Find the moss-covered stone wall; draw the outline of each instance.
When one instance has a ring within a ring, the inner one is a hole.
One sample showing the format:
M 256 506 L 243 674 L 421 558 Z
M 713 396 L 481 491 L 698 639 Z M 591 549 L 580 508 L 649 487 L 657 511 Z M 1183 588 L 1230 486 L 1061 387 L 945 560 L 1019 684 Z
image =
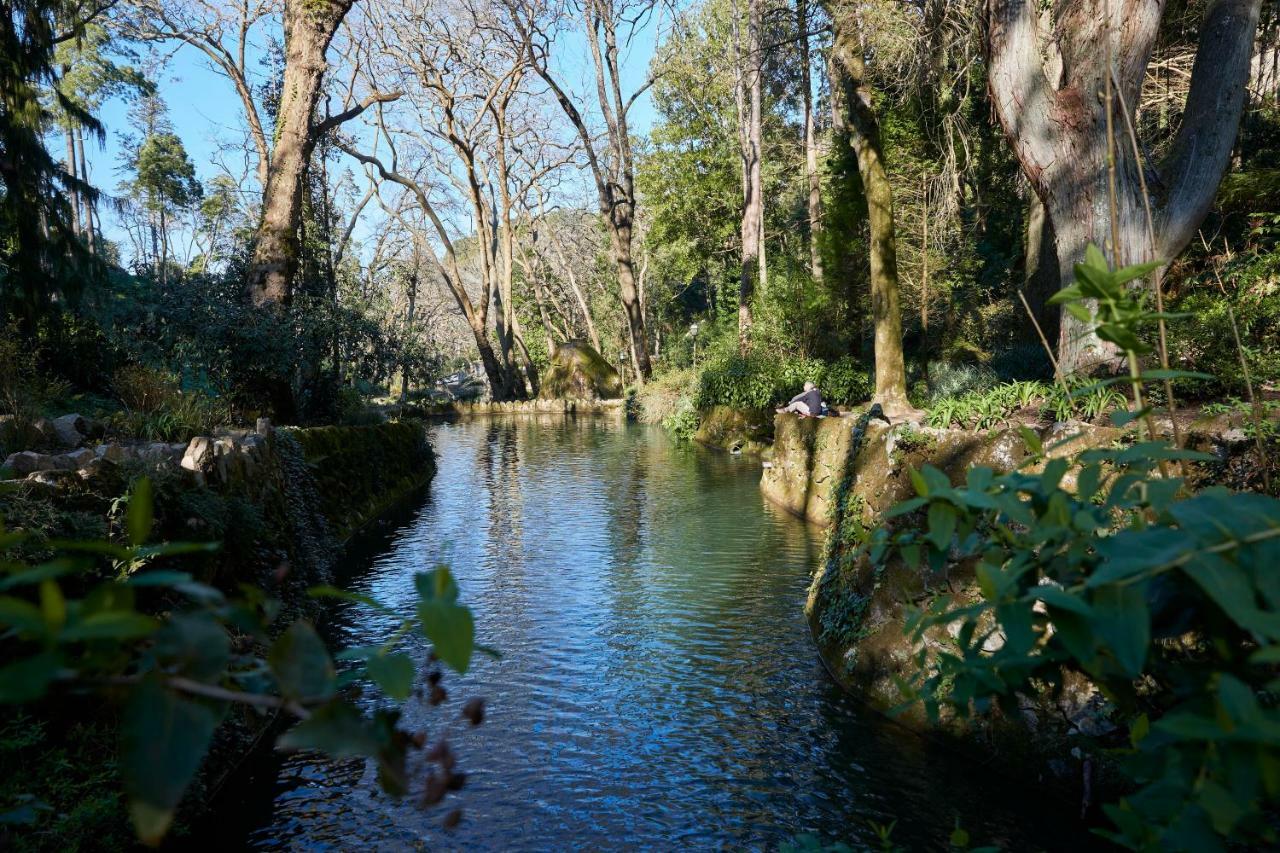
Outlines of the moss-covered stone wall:
M 427 440 L 423 424 L 415 419 L 365 426 L 330 426 L 288 431 L 301 446 L 305 461 L 314 478 L 320 508 L 335 537 L 342 540 L 430 481 L 436 469 L 434 453 Z
M 716 406 L 699 413 L 699 426 L 693 437 L 698 443 L 711 448 L 731 452 L 758 455 L 765 451 L 773 441 L 774 425 L 774 413 L 770 410 L 747 410 L 721 406 Z
M 403 418 L 438 418 L 471 417 L 498 415 L 535 415 L 546 414 L 627 416 L 626 401 L 622 399 L 600 399 L 562 398 L 499 402 L 469 402 L 459 401 L 444 403 L 411 404 L 390 406 L 383 409 L 386 414 Z
M 818 419 L 779 415 L 775 427 L 775 443 L 762 475 L 761 488 L 767 498 L 795 514 L 829 527 L 824 559 L 810 587 L 806 611 L 821 653 L 835 677 L 885 709 L 901 701 L 897 682 L 914 674 L 916 648 L 903 633 L 908 606 L 926 606 L 934 596 L 944 593 L 962 598 L 978 594 L 971 573 L 961 565 L 936 576 L 899 566 L 876 572 L 856 552 L 866 531 L 881 523 L 884 511 L 915 494 L 908 471 L 930 465 L 943 471 L 956 486 L 963 483 L 970 467 L 981 464 L 1002 471 L 1012 470 L 1026 458 L 1025 442 L 1014 429 L 983 431 L 930 429 L 907 423 L 890 425 L 882 421 L 853 416 Z M 1121 430 L 1080 424 L 1041 429 L 1041 437 L 1051 457 L 1070 455 L 1089 446 L 1106 446 L 1122 437 Z M 926 642 L 946 642 L 940 635 Z

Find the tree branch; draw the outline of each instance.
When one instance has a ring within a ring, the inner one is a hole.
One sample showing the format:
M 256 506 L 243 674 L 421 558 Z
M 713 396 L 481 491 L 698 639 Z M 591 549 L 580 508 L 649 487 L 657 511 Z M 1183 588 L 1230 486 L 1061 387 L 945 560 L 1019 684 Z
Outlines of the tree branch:
M 358 116 L 374 104 L 391 102 L 399 99 L 404 94 L 401 90 L 388 93 L 373 93 L 357 104 L 312 126 L 312 134 L 317 138 L 325 133 Z
M 1168 261 L 1180 253 L 1192 237 L 1211 206 L 1222 177 L 1229 163 L 1244 105 L 1253 46 L 1261 5 L 1260 0 L 1218 0 L 1209 10 L 1203 23 L 1182 123 L 1160 171 L 1166 198 L 1156 232 L 1161 241 L 1160 256 Z

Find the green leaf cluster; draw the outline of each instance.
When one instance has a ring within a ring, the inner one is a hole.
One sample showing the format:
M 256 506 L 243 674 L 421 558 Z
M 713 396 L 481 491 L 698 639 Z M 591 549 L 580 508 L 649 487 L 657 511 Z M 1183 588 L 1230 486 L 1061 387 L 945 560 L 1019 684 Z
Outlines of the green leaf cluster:
M 912 521 L 876 530 L 862 550 L 876 568 L 900 561 L 934 570 L 971 565 L 978 592 L 974 598 L 940 597 L 911 616 L 907 630 L 921 644 L 919 677 L 907 692 L 937 719 L 944 711 L 964 717 L 997 711 L 1017 718 L 1024 696 L 1060 697 L 1075 674 L 1101 690 L 1114 721 L 1130 736 L 1123 748 L 1108 750 L 1134 783 L 1132 794 L 1105 806 L 1111 839 L 1132 849 L 1219 850 L 1231 842 L 1271 846 L 1278 840 L 1269 816 L 1280 801 L 1280 710 L 1272 698 L 1280 689 L 1280 574 L 1280 501 L 1263 495 L 1212 488 L 1193 495 L 1181 478 L 1160 473 L 1159 466 L 1210 460 L 1209 456 L 1154 441 L 1063 456 L 1024 429 L 1030 457 L 1020 469 L 1001 475 L 986 467 L 972 468 L 963 486 L 954 486 L 941 471 L 928 467 L 911 475 L 918 496 L 894 507 L 887 516 Z M 1150 266 L 1103 274 L 1095 251 L 1064 299 L 1096 298 L 1107 341 L 1140 348 L 1135 330 L 1153 319 L 1129 298 L 1124 286 Z M 943 648 L 932 655 L 922 642 L 926 636 L 943 639 Z M 1114 420 L 1125 423 L 1143 413 L 1122 411 Z M 1155 370 L 1143 378 L 1165 378 Z
M 27 536 L 0 528 L 0 703 L 38 708 L 43 700 L 105 690 L 122 701 L 120 768 L 130 816 L 141 841 L 153 844 L 165 837 L 184 793 L 198 772 L 217 728 L 233 704 L 288 713 L 301 721 L 277 743 L 281 748 L 322 750 L 341 757 L 366 756 L 376 760 L 382 787 L 397 796 L 409 788 L 403 769 L 407 750 L 425 745 L 397 727 L 399 711 L 379 708 L 371 716 L 353 705 L 343 688 L 354 681 L 368 680 L 392 701 L 402 702 L 413 694 L 420 668 L 403 642 L 414 633 L 430 643 L 437 659 L 461 674 L 467 670 L 476 647 L 474 621 L 446 567 L 416 575 L 417 607 L 383 645 L 350 649 L 336 656 L 347 664 L 342 673 L 314 626 L 302 620 L 283 627 L 273 624 L 280 607 L 261 590 L 245 584 L 235 599 L 184 572 L 149 567 L 155 559 L 216 548 L 213 544 L 148 543 L 154 517 L 149 480 L 141 480 L 124 506 L 124 542 L 51 542 L 57 556 L 34 566 L 10 556 Z M 312 591 L 315 597 L 345 598 L 387 614 L 391 609 L 371 598 L 323 586 Z M 100 569 L 104 561 L 115 567 L 105 575 Z

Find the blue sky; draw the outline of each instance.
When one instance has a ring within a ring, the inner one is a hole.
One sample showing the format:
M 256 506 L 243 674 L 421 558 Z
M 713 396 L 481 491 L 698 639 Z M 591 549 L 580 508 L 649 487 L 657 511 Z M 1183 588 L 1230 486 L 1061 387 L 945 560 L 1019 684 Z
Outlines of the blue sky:
M 248 145 L 242 105 L 229 80 L 213 71 L 204 55 L 191 46 L 164 45 L 157 57 L 164 60 L 149 74 L 168 108 L 169 118 L 177 134 L 181 137 L 202 182 L 206 182 L 222 172 L 216 162 L 221 147 Z M 97 114 L 107 129 L 105 145 L 85 144 L 92 183 L 108 194 L 114 194 L 119 181 L 125 177 L 120 134 L 132 132 L 128 121 L 129 102 L 118 97 L 106 102 Z M 562 38 L 555 56 L 562 78 L 594 103 L 593 69 L 585 39 L 575 34 L 574 38 Z M 644 82 L 655 45 L 656 31 L 652 22 L 640 31 L 623 57 L 624 96 Z M 629 115 L 633 135 L 647 135 L 656 117 L 648 92 L 637 101 Z M 103 225 L 109 238 L 119 242 L 127 262 L 129 242 L 113 213 L 103 207 Z M 238 170 L 243 162 L 227 154 L 229 165 Z M 363 223 L 356 236 L 367 233 L 368 223 Z M 259 55 L 250 57 L 249 65 L 256 68 Z M 250 149 L 249 170 L 257 163 Z M 366 208 L 365 217 L 372 217 L 371 208 Z M 346 158 L 353 169 L 359 171 L 354 162 Z

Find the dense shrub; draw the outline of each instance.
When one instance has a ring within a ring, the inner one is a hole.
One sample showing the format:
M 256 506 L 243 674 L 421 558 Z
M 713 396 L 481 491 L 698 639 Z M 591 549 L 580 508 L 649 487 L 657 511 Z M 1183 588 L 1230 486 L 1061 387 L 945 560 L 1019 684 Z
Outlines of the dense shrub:
M 1175 301 L 1171 310 L 1186 315 L 1169 323 L 1170 349 L 1181 363 L 1176 366 L 1209 374 L 1216 378 L 1211 381 L 1181 382 L 1183 392 L 1200 397 L 1222 392 L 1240 395 L 1245 393 L 1245 382 L 1231 325 L 1230 310 L 1234 311 L 1240 338 L 1254 385 L 1280 381 L 1280 252 L 1243 257 L 1228 269 L 1224 281 L 1237 285 L 1238 291 L 1223 293 L 1215 284 L 1195 289 Z
M 644 423 L 655 424 L 663 423 L 686 404 L 691 408 L 698 389 L 698 373 L 692 368 L 664 372 L 637 389 L 635 401 L 639 419 Z
M 867 401 L 874 393 L 874 384 L 867 367 L 851 356 L 846 356 L 823 367 L 819 384 L 824 395 L 829 402 L 844 405 L 851 405 Z
M 942 399 L 956 397 L 966 394 L 989 391 L 1000 383 L 1000 377 L 993 369 L 981 364 L 938 361 L 929 363 L 926 397 L 927 403 L 932 404 Z
M 861 402 L 870 396 L 872 389 L 871 381 L 864 367 L 849 356 L 829 364 L 816 359 L 796 357 L 780 357 L 763 353 L 753 353 L 745 357 L 734 354 L 720 357 L 708 363 L 702 370 L 699 380 L 696 404 L 700 409 L 720 405 L 743 409 L 760 409 L 783 403 L 802 390 L 805 381 L 813 381 L 821 388 L 829 401 L 842 404 Z
M 40 437 L 34 426 L 46 406 L 67 392 L 68 384 L 39 370 L 39 353 L 20 335 L 15 327 L 0 328 L 0 417 L 0 445 L 0 451 L 8 452 L 37 447 Z

